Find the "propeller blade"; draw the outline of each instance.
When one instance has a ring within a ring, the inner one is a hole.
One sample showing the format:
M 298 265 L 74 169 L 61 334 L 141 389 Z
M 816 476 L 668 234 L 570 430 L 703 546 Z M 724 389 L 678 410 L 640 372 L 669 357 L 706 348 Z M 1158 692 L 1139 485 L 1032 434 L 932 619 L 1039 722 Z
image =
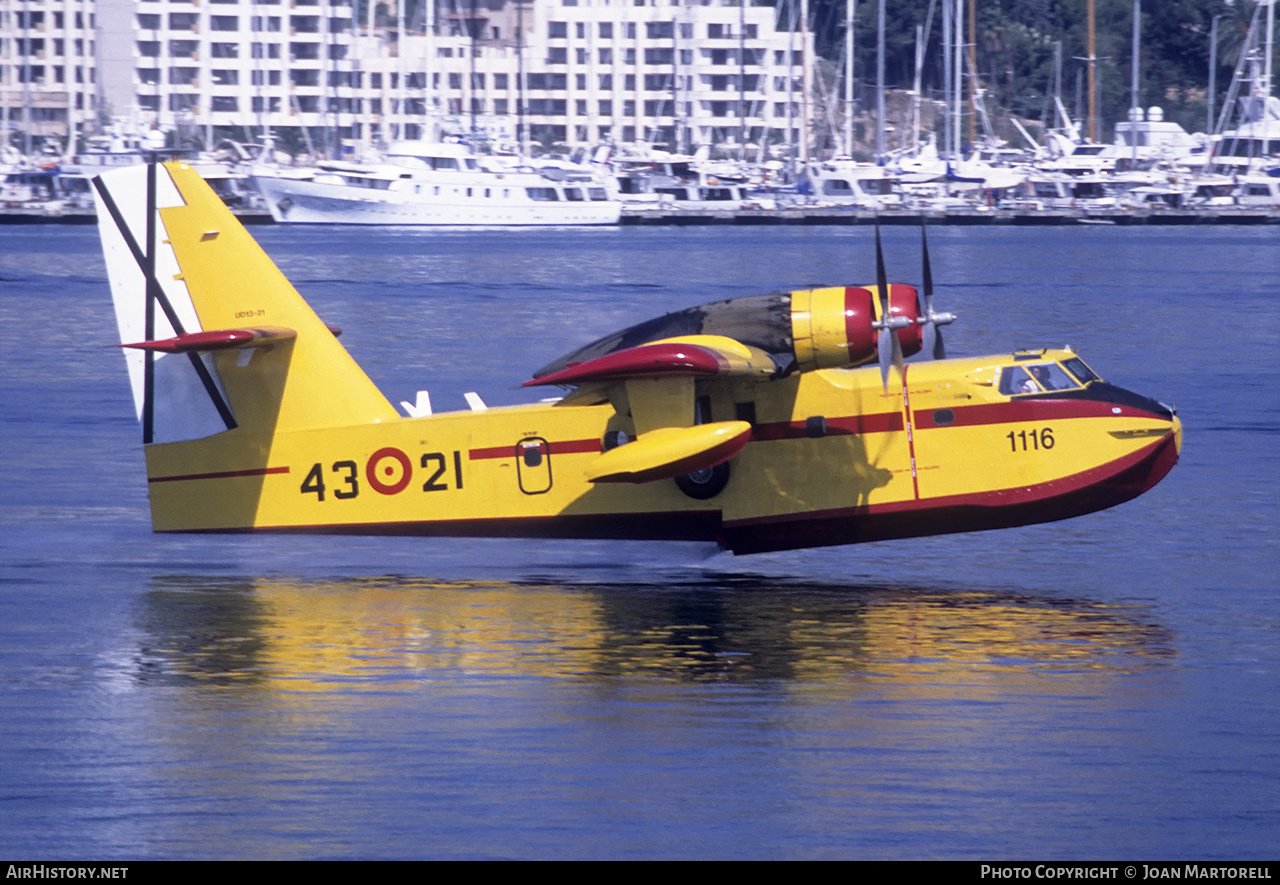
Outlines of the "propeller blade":
M 888 387 L 888 379 L 892 358 L 892 343 L 896 337 L 888 327 L 883 327 L 878 331 L 877 345 L 879 364 L 882 377 L 882 386 L 887 393 Z
M 926 316 L 933 313 L 933 301 L 934 291 L 927 237 L 927 217 L 922 213 L 921 218 L 922 262 L 922 289 Z
M 880 296 L 881 310 L 880 327 L 877 342 L 878 357 L 882 376 L 882 383 L 887 392 L 889 368 L 891 364 L 903 372 L 904 359 L 900 341 L 893 326 L 889 288 L 883 255 L 878 215 L 875 220 L 876 272 L 877 288 Z
M 878 215 L 874 222 L 875 245 L 876 251 L 876 279 L 882 305 L 887 312 L 889 304 L 888 298 L 887 277 L 883 255 Z
M 933 280 L 927 240 L 927 218 L 923 213 L 921 217 L 922 273 L 921 322 L 925 324 L 923 347 L 930 351 L 933 360 L 945 359 L 945 349 L 940 326 L 951 322 L 955 319 L 951 313 L 940 314 L 935 312 Z

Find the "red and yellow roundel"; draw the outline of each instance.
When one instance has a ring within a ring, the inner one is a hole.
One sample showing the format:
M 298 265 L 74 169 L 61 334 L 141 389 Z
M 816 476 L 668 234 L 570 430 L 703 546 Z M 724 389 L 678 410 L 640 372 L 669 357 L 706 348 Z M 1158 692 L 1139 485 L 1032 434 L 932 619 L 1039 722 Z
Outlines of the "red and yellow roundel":
M 405 490 L 412 479 L 412 465 L 408 456 L 402 451 L 393 447 L 385 447 L 373 453 L 367 463 L 365 472 L 368 483 L 376 491 L 385 495 L 393 495 Z

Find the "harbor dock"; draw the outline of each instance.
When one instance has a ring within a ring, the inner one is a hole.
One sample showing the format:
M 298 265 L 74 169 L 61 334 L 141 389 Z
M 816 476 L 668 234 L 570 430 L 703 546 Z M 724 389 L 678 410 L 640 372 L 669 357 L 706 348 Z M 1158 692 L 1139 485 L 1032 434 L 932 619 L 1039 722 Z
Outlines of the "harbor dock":
M 624 208 L 620 224 L 631 226 L 666 225 L 821 225 L 896 224 L 918 225 L 922 214 L 934 225 L 1002 225 L 1019 226 L 1098 225 L 1191 225 L 1224 224 L 1251 225 L 1280 223 L 1280 208 L 1228 207 L 1199 208 L 1192 210 L 1110 209 L 1106 210 L 1054 209 L 961 209 L 933 210 L 885 209 L 878 212 L 865 208 L 799 207 L 772 209 L 713 209 L 701 208 L 661 210 L 649 209 L 635 210 Z
M 933 210 L 885 209 L 878 212 L 869 209 L 797 206 L 773 209 L 651 208 L 635 209 L 624 207 L 619 224 L 627 226 L 792 225 L 828 226 L 874 224 L 877 220 L 884 225 L 917 225 L 923 214 L 931 224 L 945 225 L 1059 226 L 1064 225 L 1244 225 L 1280 224 L 1280 208 L 1234 207 L 1209 207 L 1190 210 L 1114 209 L 961 209 Z M 36 210 L 0 207 L 0 224 L 91 224 L 96 220 L 93 213 L 85 211 L 53 213 Z M 272 224 L 269 214 L 247 212 L 238 216 L 243 224 Z

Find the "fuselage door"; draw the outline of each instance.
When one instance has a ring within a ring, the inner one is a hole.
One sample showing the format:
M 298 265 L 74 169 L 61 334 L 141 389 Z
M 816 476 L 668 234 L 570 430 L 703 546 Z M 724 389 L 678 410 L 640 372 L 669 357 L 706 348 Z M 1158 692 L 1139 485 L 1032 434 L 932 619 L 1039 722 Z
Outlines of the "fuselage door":
M 529 495 L 541 494 L 549 491 L 552 485 L 552 478 L 550 458 L 551 453 L 548 441 L 540 437 L 528 437 L 516 443 L 516 456 L 519 486 L 522 492 Z

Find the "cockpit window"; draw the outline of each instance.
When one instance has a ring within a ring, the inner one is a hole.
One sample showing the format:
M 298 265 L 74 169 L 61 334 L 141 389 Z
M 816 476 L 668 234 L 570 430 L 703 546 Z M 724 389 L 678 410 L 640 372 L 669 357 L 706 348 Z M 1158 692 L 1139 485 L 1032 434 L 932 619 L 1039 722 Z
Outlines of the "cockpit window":
M 1096 380 L 1101 380 L 1080 358 L 1073 358 L 1065 361 L 1064 364 L 1068 371 L 1082 384 L 1087 384 Z
M 1043 362 L 1028 365 L 1006 367 L 1002 372 L 999 390 L 1004 395 L 1014 395 L 1071 389 L 1081 386 L 1060 366 L 1054 362 Z
M 1031 374 L 1044 389 L 1050 391 L 1079 388 L 1075 380 L 1068 374 L 1055 362 L 1048 362 L 1039 364 L 1034 364 L 1027 367 Z
M 1037 392 L 1041 389 L 1022 366 L 1005 367 L 1002 373 L 999 389 L 1001 394 L 1010 396 L 1020 394 Z

